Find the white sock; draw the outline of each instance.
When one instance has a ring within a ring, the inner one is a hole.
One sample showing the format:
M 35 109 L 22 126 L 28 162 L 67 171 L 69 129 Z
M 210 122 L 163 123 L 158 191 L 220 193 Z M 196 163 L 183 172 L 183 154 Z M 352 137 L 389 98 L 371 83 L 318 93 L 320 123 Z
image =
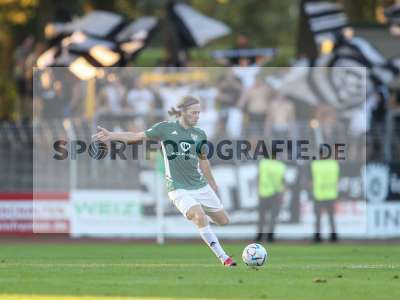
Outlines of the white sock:
M 222 262 L 226 260 L 228 256 L 223 249 L 220 244 L 217 237 L 216 236 L 212 230 L 210 226 L 205 226 L 207 227 L 199 228 L 200 237 L 201 236 L 204 241 L 211 249 L 214 253 Z

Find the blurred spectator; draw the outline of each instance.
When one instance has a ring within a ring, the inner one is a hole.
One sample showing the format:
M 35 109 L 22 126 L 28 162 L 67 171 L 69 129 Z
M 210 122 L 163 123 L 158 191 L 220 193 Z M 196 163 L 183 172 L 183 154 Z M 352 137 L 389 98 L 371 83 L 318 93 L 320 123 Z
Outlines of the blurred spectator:
M 248 122 L 245 135 L 249 135 L 261 136 L 264 134 L 264 130 L 269 103 L 272 92 L 271 88 L 268 87 L 264 81 L 262 76 L 258 75 L 253 85 L 249 89 L 245 90 L 240 99 L 238 105 L 240 109 L 246 113 L 248 118 Z
M 35 82 L 37 86 L 35 93 L 34 101 L 38 103 L 33 104 L 36 110 L 35 112 L 36 116 L 45 119 L 63 118 L 63 107 L 64 107 L 62 91 L 63 89 L 61 81 L 55 79 L 54 69 L 49 68 L 40 72 Z
M 35 115 L 35 118 L 44 118 L 46 119 L 79 117 L 82 113 L 83 94 L 82 87 L 82 82 L 76 79 L 67 69 L 61 68 L 48 68 L 36 72 L 33 84 L 35 85 L 35 93 L 33 96 L 33 107 Z
M 216 105 L 216 99 L 218 92 L 217 88 L 215 86 L 207 85 L 206 83 L 200 82 L 192 88 L 191 92 L 190 92 L 193 96 L 197 97 L 203 101 L 201 102 L 206 104 L 207 109 L 211 110 L 215 110 L 216 108 L 215 103 Z
M 244 67 L 241 66 L 237 67 L 233 67 L 233 71 L 235 76 L 240 80 L 244 87 L 245 88 L 250 88 L 254 83 L 256 77 L 260 70 L 259 67 L 251 66 L 247 67 L 243 66 Z
M 128 91 L 127 96 L 127 111 L 136 114 L 138 118 L 143 120 L 145 126 L 147 126 L 146 122 L 146 118 L 150 118 L 150 115 L 154 114 L 154 105 L 155 107 L 154 99 L 155 97 L 152 91 L 144 86 L 138 79 L 137 79 L 133 81 L 133 87 Z
M 199 121 L 199 127 L 203 129 L 206 133 L 209 140 L 213 140 L 216 135 L 217 129 L 218 115 L 215 104 L 216 104 L 216 99 L 218 91 L 215 87 L 210 85 L 206 85 L 203 81 L 195 85 L 190 92 L 190 94 L 200 99 L 201 103 L 201 109 L 202 109 Z
M 333 106 L 326 104 L 321 104 L 317 106 L 316 111 L 315 118 L 318 122 L 318 126 L 316 128 L 319 132 L 320 136 L 318 142 L 319 144 L 324 143 L 333 143 L 337 142 L 337 138 L 339 137 L 339 127 L 338 118 L 336 110 Z
M 290 138 L 293 133 L 293 127 L 295 124 L 296 118 L 295 107 L 292 101 L 286 97 L 279 93 L 275 93 L 270 102 L 269 107 L 267 112 L 266 129 L 267 136 L 273 139 L 286 139 Z
M 69 86 L 66 88 L 71 89 L 71 95 L 70 99 L 67 99 L 66 103 L 65 112 L 64 110 L 65 117 L 80 117 L 83 113 L 83 106 L 84 102 L 83 95 L 85 94 L 84 89 L 84 84 L 69 73 L 67 72 L 66 76 L 70 77 L 69 78 Z
M 119 78 L 115 73 L 112 73 L 107 75 L 107 82 L 105 86 L 100 90 L 99 97 L 99 107 L 98 112 L 107 113 L 117 114 L 122 112 L 124 107 L 125 107 L 126 89 L 122 84 Z
M 349 159 L 349 155 L 360 158 L 362 157 L 361 152 L 362 150 L 359 144 L 355 150 L 357 152 L 355 156 L 351 152 L 352 150 L 349 144 L 348 140 L 345 136 L 345 129 L 342 121 L 339 119 L 337 111 L 333 106 L 326 104 L 321 104 L 317 106 L 315 117 L 317 121 L 317 125 L 314 129 L 316 136 L 316 145 L 326 144 L 333 145 L 339 143 L 346 143 L 346 159 Z M 327 153 L 322 153 L 325 155 Z M 354 144 L 357 145 L 357 143 Z
M 209 107 L 206 101 L 202 101 L 201 104 L 201 112 L 200 117 L 198 123 L 198 127 L 202 128 L 205 132 L 207 135 L 208 140 L 213 141 L 215 137 L 217 132 L 218 114 L 216 110 L 212 107 Z
M 224 76 L 218 85 L 218 90 L 217 103 L 219 107 L 219 115 L 221 124 L 220 129 L 229 136 L 233 138 L 239 138 L 242 132 L 242 120 L 243 118 L 241 110 L 238 107 L 238 102 L 242 92 L 242 86 L 240 82 L 234 75 L 232 69 L 228 69 L 227 73 Z
M 257 57 L 257 58 L 254 63 L 250 62 L 253 61 L 246 57 L 240 57 L 239 60 L 239 65 L 237 66 L 233 66 L 233 72 L 241 81 L 244 87 L 244 88 L 248 88 L 252 86 L 253 85 L 257 75 L 260 73 L 263 65 L 271 59 L 268 57 Z
M 158 90 L 162 100 L 163 100 L 163 105 L 164 115 L 168 117 L 168 111 L 171 107 L 175 107 L 175 106 L 179 100 L 183 98 L 185 96 L 189 95 L 190 91 L 190 87 L 187 85 L 183 85 L 176 83 L 172 83 L 168 85 L 162 85 Z
M 239 65 L 237 66 L 232 67 L 234 75 L 241 81 L 244 87 L 244 88 L 248 88 L 252 86 L 254 83 L 255 79 L 259 72 L 260 72 L 261 68 L 259 65 L 254 64 L 250 64 L 250 60 L 247 58 L 240 58 L 239 61 Z
M 249 40 L 247 36 L 243 34 L 239 34 L 236 39 L 236 41 L 232 49 L 238 50 L 243 49 L 250 49 L 252 48 L 250 44 Z M 230 60 L 230 64 L 233 65 L 239 65 L 239 60 L 242 58 L 240 57 L 232 57 Z M 249 60 L 248 64 L 254 64 L 256 60 L 255 61 L 255 57 L 251 56 L 252 57 L 241 57 L 243 58 Z

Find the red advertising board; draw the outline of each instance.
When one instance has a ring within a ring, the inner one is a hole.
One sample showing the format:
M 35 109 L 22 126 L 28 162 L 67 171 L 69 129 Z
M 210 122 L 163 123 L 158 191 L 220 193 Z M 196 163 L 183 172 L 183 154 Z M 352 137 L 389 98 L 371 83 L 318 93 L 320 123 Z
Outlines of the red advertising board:
M 69 193 L 41 193 L 37 194 L 27 193 L 0 193 L 0 234 L 22 234 L 45 233 L 69 233 Z

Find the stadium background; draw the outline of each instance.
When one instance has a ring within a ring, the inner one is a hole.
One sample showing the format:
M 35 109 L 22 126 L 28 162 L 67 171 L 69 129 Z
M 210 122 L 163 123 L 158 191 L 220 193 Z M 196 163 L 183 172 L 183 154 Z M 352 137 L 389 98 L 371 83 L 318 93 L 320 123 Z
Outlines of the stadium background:
M 115 264 L 152 263 L 148 260 L 134 260 L 148 251 L 157 257 L 157 248 L 143 248 L 148 243 L 167 243 L 171 248 L 165 252 L 167 264 L 174 261 L 175 244 L 187 246 L 188 252 L 200 251 L 188 241 L 197 240 L 197 234 L 167 201 L 162 182 L 162 160 L 158 153 L 152 153 L 149 160 L 97 161 L 83 154 L 77 160 L 55 161 L 53 141 L 79 139 L 89 142 L 97 124 L 116 130 L 141 130 L 167 117 L 166 110 L 181 96 L 190 92 L 200 97 L 205 105 L 199 125 L 205 129 L 211 140 L 231 139 L 266 140 L 282 133 L 277 115 L 281 113 L 290 126 L 284 129 L 285 137 L 316 139 L 323 124 L 334 127 L 350 149 L 350 158 L 342 167 L 339 187 L 341 196 L 337 208 L 338 232 L 340 237 L 353 243 L 397 244 L 400 236 L 400 135 L 398 119 L 400 112 L 398 11 L 391 12 L 397 1 L 332 1 L 321 14 L 329 19 L 319 30 L 312 12 L 325 7 L 305 9 L 309 1 L 182 1 L 186 5 L 174 10 L 173 1 L 15 1 L 0 1 L 1 46 L 0 97 L 0 242 L 4 243 L 3 254 L 18 271 L 24 263 L 23 256 L 12 256 L 27 242 L 40 243 L 31 256 L 38 258 L 41 251 L 55 252 L 62 272 L 63 257 L 99 251 L 104 245 L 98 238 L 107 243 L 116 239 L 122 244 L 109 251 L 123 255 Z M 257 218 L 256 161 L 223 161 L 214 158 L 211 162 L 220 189 L 221 197 L 232 219 L 232 225 L 215 230 L 225 241 L 234 239 L 231 249 L 235 252 L 255 236 Z M 278 240 L 291 240 L 300 244 L 312 237 L 314 221 L 307 183 L 307 164 L 292 162 L 287 173 L 288 183 L 277 229 Z M 374 260 L 374 251 L 395 263 L 395 248 L 379 249 L 372 247 L 339 245 L 331 250 L 315 247 L 325 259 L 339 252 L 349 256 L 355 270 L 363 272 L 362 263 L 374 261 L 373 269 L 385 266 L 385 260 Z M 330 70 L 336 67 L 360 70 L 358 83 L 353 85 Z M 351 27 L 361 42 L 353 44 L 343 41 L 342 29 Z M 111 295 L 159 295 L 149 290 L 120 292 L 111 289 Z M 282 245 L 269 247 L 277 257 L 281 252 L 281 263 L 291 256 Z M 369 89 L 354 102 L 354 86 L 360 86 L 365 79 Z M 253 102 L 250 96 L 243 105 L 244 94 L 264 95 L 267 105 Z M 3 285 L 4 292 L 24 294 L 24 288 Z M 74 250 L 56 248 L 60 241 L 78 245 Z M 84 288 L 83 294 L 110 295 L 101 288 L 96 291 Z M 97 44 L 108 48 L 98 56 L 89 49 Z M 89 45 L 80 42 L 79 32 L 93 39 Z M 193 19 L 207 29 L 205 33 L 190 25 Z M 44 288 L 38 293 L 58 294 L 57 288 Z M 172 297 L 190 297 L 190 293 L 166 293 Z M 293 250 L 306 257 L 309 250 L 300 247 Z M 85 62 L 74 69 L 73 63 L 79 58 L 86 58 Z M 136 247 L 131 254 L 124 246 L 125 242 Z M 225 92 L 232 100 L 225 103 L 220 99 Z M 327 220 L 323 219 L 323 234 L 328 233 Z M 258 74 L 262 81 L 262 87 L 254 86 Z M 391 264 L 390 272 L 398 272 L 398 265 Z M 39 258 L 34 267 L 48 262 Z M 357 251 L 368 254 L 357 259 Z M 305 259 L 301 263 L 312 265 L 312 261 Z M 200 254 L 206 266 L 209 260 Z M 60 293 L 71 294 L 67 288 Z M 119 33 L 120 41 L 114 38 Z

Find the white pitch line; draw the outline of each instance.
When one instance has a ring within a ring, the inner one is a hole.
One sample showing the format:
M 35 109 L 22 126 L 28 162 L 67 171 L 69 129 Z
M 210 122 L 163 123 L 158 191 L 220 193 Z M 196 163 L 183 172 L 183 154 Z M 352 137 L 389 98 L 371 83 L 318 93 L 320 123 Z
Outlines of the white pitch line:
M 158 264 L 136 263 L 138 264 L 132 263 L 1 263 L 0 268 L 9 267 L 19 267 L 23 266 L 36 267 L 83 267 L 91 268 L 114 267 L 163 267 L 161 268 L 168 267 L 218 267 L 222 266 L 219 263 L 209 264 Z
M 33 267 L 50 268 L 57 267 L 80 268 L 105 268 L 109 267 L 140 268 L 146 268 L 150 267 L 155 268 L 183 268 L 192 267 L 211 268 L 222 267 L 218 262 L 210 264 L 180 264 L 164 264 L 132 263 L 4 263 L 0 264 L 0 269 L 11 267 Z M 264 268 L 273 269 L 324 269 L 337 268 L 360 269 L 396 269 L 400 268 L 400 265 L 388 264 L 306 264 L 308 265 L 300 264 L 267 264 Z
M 154 297 L 128 297 L 98 296 L 84 295 L 80 296 L 58 295 L 34 295 L 12 294 L 0 294 L 0 300 L 178 300 L 182 300 L 182 298 L 176 298 Z M 198 298 L 194 299 L 195 298 L 189 298 L 186 300 L 202 300 L 202 299 Z M 204 299 L 203 300 L 217 300 L 215 299 L 208 299 L 210 298 Z

